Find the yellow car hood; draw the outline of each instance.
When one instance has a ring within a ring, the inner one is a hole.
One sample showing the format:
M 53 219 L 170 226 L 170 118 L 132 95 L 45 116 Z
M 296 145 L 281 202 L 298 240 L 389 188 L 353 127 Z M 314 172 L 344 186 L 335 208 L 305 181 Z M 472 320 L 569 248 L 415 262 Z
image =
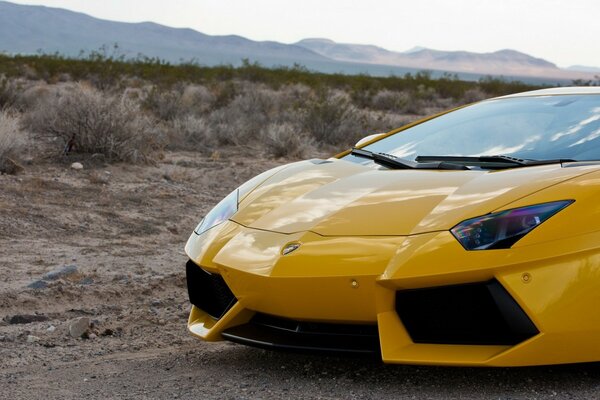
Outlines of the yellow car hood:
M 321 162 L 307 161 L 293 164 L 277 173 L 241 200 L 240 209 L 232 218 L 235 222 L 253 228 L 284 233 L 310 231 L 326 236 L 407 235 L 450 229 L 462 220 L 492 212 L 535 192 L 583 174 L 598 167 L 575 166 L 564 168 L 559 164 L 493 171 L 401 170 L 378 169 L 337 159 Z M 547 201 L 560 200 L 548 197 Z

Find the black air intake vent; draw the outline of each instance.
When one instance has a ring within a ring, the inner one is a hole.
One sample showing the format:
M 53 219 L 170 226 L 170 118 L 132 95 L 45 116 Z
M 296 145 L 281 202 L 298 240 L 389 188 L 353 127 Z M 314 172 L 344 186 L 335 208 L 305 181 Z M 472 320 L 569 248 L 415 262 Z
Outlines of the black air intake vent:
M 377 324 L 344 324 L 298 321 L 264 314 L 258 312 L 249 323 L 227 329 L 221 334 L 224 338 L 237 343 L 265 348 L 270 348 L 312 352 L 317 351 L 351 353 L 378 354 L 380 350 Z
M 489 282 L 399 291 L 396 294 L 396 310 L 414 343 L 486 345 L 514 345 L 532 337 L 539 333 L 534 324 L 501 284 L 496 279 Z
M 191 261 L 188 261 L 186 265 L 186 274 L 188 291 L 190 302 L 207 313 L 215 319 L 221 318 L 235 303 L 236 299 L 231 291 L 221 276 L 217 274 L 212 274 L 204 270 Z

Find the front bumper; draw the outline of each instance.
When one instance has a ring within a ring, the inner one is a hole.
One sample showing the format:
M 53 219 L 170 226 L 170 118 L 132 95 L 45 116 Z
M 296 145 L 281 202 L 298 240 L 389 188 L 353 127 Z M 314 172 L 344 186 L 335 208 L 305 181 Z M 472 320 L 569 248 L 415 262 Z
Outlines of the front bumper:
M 232 222 L 227 222 L 199 236 L 193 234 L 185 247 L 191 262 L 187 267 L 201 269 L 223 283 L 233 297 L 232 301 L 222 300 L 222 313 L 201 304 L 192 306 L 187 328 L 195 335 L 209 341 L 226 339 L 266 347 L 336 351 L 379 351 L 384 362 L 420 364 L 513 366 L 578 362 L 600 360 L 597 338 L 600 331 L 600 312 L 595 309 L 600 300 L 597 284 L 600 273 L 600 256 L 596 247 L 600 240 L 600 234 L 592 234 L 554 243 L 525 246 L 504 250 L 466 252 L 448 232 L 436 232 L 404 237 L 325 237 L 309 232 L 286 234 L 251 229 Z M 471 295 L 458 302 L 452 288 L 490 285 L 504 294 L 482 300 Z M 409 293 L 423 293 L 424 288 L 438 288 L 449 297 L 438 299 L 438 304 L 425 298 L 420 314 L 419 309 L 409 312 L 398 303 L 403 298 L 406 304 L 419 304 Z M 427 314 L 431 321 L 416 321 L 427 326 L 430 332 L 419 336 L 413 316 Z M 477 341 L 477 329 L 483 325 L 483 320 L 492 321 L 484 341 Z M 280 252 L 288 243 L 301 243 L 299 249 L 285 256 Z M 444 332 L 454 328 L 454 341 L 443 335 L 432 338 L 431 332 Z M 519 333 L 508 338 L 500 334 L 503 329 Z M 365 334 L 376 326 L 377 336 Z M 319 325 L 317 333 L 305 327 Z M 265 324 L 265 318 L 280 321 Z M 192 281 L 190 292 L 198 285 Z M 503 310 L 508 301 L 510 311 Z

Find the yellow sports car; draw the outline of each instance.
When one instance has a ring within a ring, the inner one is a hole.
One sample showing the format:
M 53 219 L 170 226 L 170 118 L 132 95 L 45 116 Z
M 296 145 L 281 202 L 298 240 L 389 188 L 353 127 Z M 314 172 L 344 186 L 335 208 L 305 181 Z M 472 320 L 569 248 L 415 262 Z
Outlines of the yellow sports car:
M 263 173 L 234 190 L 203 218 L 187 242 L 187 284 L 192 308 L 187 325 L 192 334 L 207 341 L 226 340 L 263 347 L 302 350 L 377 353 L 385 362 L 415 364 L 513 366 L 600 361 L 600 88 L 563 88 L 534 91 L 483 101 L 360 141 L 356 147 L 327 160 L 317 159 L 288 164 Z

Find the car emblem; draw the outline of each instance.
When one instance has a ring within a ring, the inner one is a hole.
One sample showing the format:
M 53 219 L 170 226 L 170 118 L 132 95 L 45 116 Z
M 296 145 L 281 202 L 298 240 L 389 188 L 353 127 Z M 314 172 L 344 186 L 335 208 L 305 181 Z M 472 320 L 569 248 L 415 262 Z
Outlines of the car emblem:
M 285 255 L 286 255 L 296 250 L 300 247 L 301 244 L 296 242 L 292 243 L 290 243 L 284 246 L 284 247 L 282 250 L 282 254 Z

